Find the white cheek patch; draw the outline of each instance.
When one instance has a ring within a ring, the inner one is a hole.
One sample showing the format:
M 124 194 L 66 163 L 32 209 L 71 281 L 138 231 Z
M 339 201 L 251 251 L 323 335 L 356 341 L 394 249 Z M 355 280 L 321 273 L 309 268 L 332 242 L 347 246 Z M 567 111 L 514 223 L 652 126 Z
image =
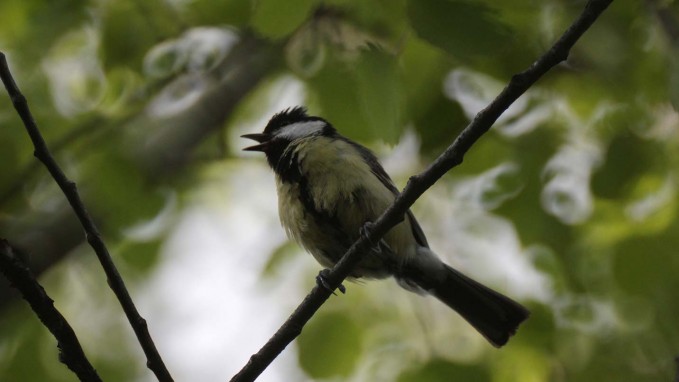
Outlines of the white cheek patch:
M 315 133 L 319 133 L 323 128 L 325 124 L 323 121 L 307 121 L 305 122 L 300 122 L 291 124 L 283 127 L 277 135 L 280 137 L 285 138 L 291 141 L 300 138 L 311 135 Z

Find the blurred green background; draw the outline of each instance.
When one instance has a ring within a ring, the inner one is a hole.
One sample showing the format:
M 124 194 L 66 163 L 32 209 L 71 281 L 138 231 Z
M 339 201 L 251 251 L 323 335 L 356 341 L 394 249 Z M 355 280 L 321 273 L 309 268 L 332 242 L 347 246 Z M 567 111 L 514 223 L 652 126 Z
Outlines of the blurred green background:
M 312 286 L 319 266 L 286 238 L 278 223 L 273 177 L 261 156 L 242 153 L 241 134 L 261 131 L 271 114 L 299 103 L 332 122 L 341 133 L 374 149 L 400 187 L 436 157 L 511 78 L 543 53 L 583 9 L 586 1 L 317 0 L 70 0 L 3 0 L 0 4 L 0 45 L 51 149 L 69 177 L 75 180 L 93 214 L 171 372 L 178 381 L 228 380 L 267 339 Z M 615 2 L 575 46 L 568 60 L 551 71 L 523 96 L 470 151 L 463 164 L 447 175 L 413 206 L 434 250 L 452 265 L 530 306 L 532 316 L 503 350 L 492 349 L 469 325 L 437 301 L 408 294 L 391 281 L 348 284 L 348 295 L 332 298 L 311 321 L 301 336 L 262 376 L 261 381 L 671 381 L 675 374 L 674 356 L 679 355 L 679 202 L 679 4 L 675 1 Z M 92 362 L 105 381 L 153 381 L 153 377 L 70 208 L 50 178 L 32 156 L 33 148 L 4 91 L 0 110 L 0 235 L 29 254 L 31 266 L 74 328 Z M 75 381 L 76 377 L 57 361 L 56 342 L 8 284 L 0 279 L 0 381 Z

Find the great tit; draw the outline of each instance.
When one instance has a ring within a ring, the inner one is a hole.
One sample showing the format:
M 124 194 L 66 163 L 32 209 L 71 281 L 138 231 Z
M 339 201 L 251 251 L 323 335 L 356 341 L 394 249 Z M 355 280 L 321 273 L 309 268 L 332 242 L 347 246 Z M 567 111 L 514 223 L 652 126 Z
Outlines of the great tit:
M 329 122 L 320 117 L 308 115 L 304 107 L 294 107 L 275 114 L 270 120 L 262 133 L 242 135 L 259 143 L 243 150 L 263 152 L 275 174 L 280 220 L 288 236 L 298 242 L 324 267 L 331 268 L 359 237 L 365 224 L 375 221 L 393 202 L 399 191 L 371 151 L 363 146 L 339 134 Z M 519 303 L 473 280 L 442 262 L 429 247 L 425 236 L 412 212 L 408 211 L 403 221 L 391 229 L 370 252 L 366 253 L 350 275 L 351 278 L 383 279 L 392 276 L 404 289 L 421 294 L 431 294 L 457 312 L 497 348 L 503 346 L 516 331 L 520 323 L 529 316 L 529 311 Z

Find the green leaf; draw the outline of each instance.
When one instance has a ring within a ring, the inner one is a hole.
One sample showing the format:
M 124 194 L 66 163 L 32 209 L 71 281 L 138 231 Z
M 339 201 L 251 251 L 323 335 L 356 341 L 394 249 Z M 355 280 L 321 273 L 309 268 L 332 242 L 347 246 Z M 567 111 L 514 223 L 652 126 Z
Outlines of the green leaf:
M 669 87 L 670 101 L 675 111 L 679 111 L 679 47 L 675 47 L 675 48 L 671 50 L 669 64 L 670 68 L 669 83 Z
M 427 109 L 419 113 L 414 120 L 415 127 L 421 139 L 421 151 L 426 154 L 437 156 L 451 144 L 457 136 L 468 123 L 467 119 L 458 103 L 454 103 L 440 93 L 426 105 Z
M 254 30 L 262 36 L 275 39 L 287 36 L 300 26 L 307 18 L 311 12 L 314 2 L 313 0 L 291 0 L 287 1 L 271 0 L 259 0 L 256 3 L 252 20 L 252 26 Z
M 67 31 L 78 28 L 91 17 L 89 11 L 88 2 L 84 0 L 60 1 L 47 1 L 31 0 L 17 1 L 6 0 L 0 2 L 0 35 L 5 36 L 2 40 L 2 49 L 5 53 L 9 53 L 13 62 L 32 66 L 40 63 L 49 47 L 63 36 Z M 11 54 L 13 49 L 17 53 L 21 54 Z M 15 77 L 17 69 L 13 69 Z
M 317 74 L 322 68 L 326 60 L 327 50 L 325 43 L 315 27 L 304 27 L 293 36 L 286 45 L 285 51 L 286 61 L 289 67 L 297 74 L 305 78 L 311 77 Z
M 511 37 L 508 27 L 498 20 L 496 13 L 490 8 L 485 5 L 466 1 L 444 0 L 409 0 L 408 5 L 408 12 L 411 24 L 418 36 L 430 43 L 450 53 L 460 59 L 464 60 L 484 55 L 490 55 L 506 46 Z
M 353 77 L 349 69 L 339 63 L 335 60 L 330 62 L 313 78 L 309 80 L 309 85 L 313 93 L 311 94 L 312 102 L 317 102 L 323 112 L 323 116 L 339 130 L 343 134 L 355 140 L 364 140 L 370 138 L 370 134 L 365 134 L 361 127 L 366 126 L 366 121 L 362 118 L 362 114 L 358 111 L 360 107 L 355 94 L 356 85 Z
M 353 139 L 367 141 L 379 139 L 392 144 L 397 142 L 403 129 L 403 96 L 400 76 L 395 58 L 383 52 L 375 50 L 365 50 L 356 61 L 342 62 L 336 59 L 330 61 L 310 82 L 325 117 L 343 134 Z
M 664 237 L 660 236 L 624 240 L 615 249 L 615 254 L 613 258 L 613 272 L 618 286 L 624 291 L 631 294 L 651 295 L 664 291 L 671 280 L 676 280 L 676 267 L 679 262 L 676 260 L 676 244 L 677 240 L 667 236 L 675 236 L 671 234 Z
M 131 266 L 141 272 L 149 272 L 158 263 L 161 247 L 161 241 L 157 240 L 145 242 L 129 242 L 123 243 L 117 252 L 118 255 L 125 260 L 126 264 Z
M 276 248 L 269 257 L 267 262 L 262 270 L 262 275 L 266 277 L 268 276 L 272 276 L 279 272 L 282 265 L 286 263 L 290 259 L 299 251 L 299 247 L 291 241 L 286 241 Z
M 545 352 L 541 352 L 534 348 L 517 345 L 515 344 L 510 351 L 505 351 L 498 355 L 497 360 L 493 365 L 493 381 L 501 382 L 522 381 L 547 381 L 553 379 L 552 370 L 553 367 L 551 358 Z
M 417 118 L 426 113 L 442 94 L 440 90 L 445 77 L 450 69 L 450 61 L 445 53 L 422 40 L 413 38 L 406 40 L 400 57 L 400 64 L 402 68 L 403 86 L 408 109 L 413 118 Z
M 183 5 L 186 12 L 186 16 L 192 25 L 222 25 L 226 24 L 237 27 L 243 26 L 250 20 L 252 12 L 252 6 L 251 1 L 237 0 L 222 0 L 218 1 L 195 1 L 185 2 Z
M 165 201 L 160 193 L 156 192 L 143 177 L 141 173 L 134 163 L 120 156 L 116 156 L 108 152 L 102 152 L 88 158 L 83 178 L 78 180 L 78 186 L 85 196 L 85 201 L 94 216 L 105 217 L 106 229 L 115 232 L 155 216 L 162 207 Z M 115 146 L 117 140 L 111 139 L 111 144 Z
M 180 30 L 170 15 L 172 11 L 163 0 L 155 0 L 140 2 L 134 2 L 127 0 L 121 0 L 106 3 L 106 7 L 103 11 L 101 34 L 101 49 L 104 57 L 103 61 L 106 68 L 110 68 L 120 65 L 127 66 L 140 67 L 143 58 L 147 51 L 159 41 L 176 34 Z
M 401 113 L 403 97 L 395 58 L 377 50 L 372 49 L 363 53 L 358 63 L 356 72 L 358 99 L 363 114 L 370 129 L 387 143 L 394 144 L 398 143 L 401 131 Z
M 653 166 L 658 156 L 662 152 L 660 148 L 645 140 L 635 135 L 622 133 L 615 136 L 610 143 L 603 166 L 593 174 L 592 183 L 592 188 L 595 195 L 607 198 L 617 198 L 627 195 L 640 177 L 649 171 Z
M 313 378 L 346 377 L 352 373 L 362 355 L 362 337 L 360 328 L 356 323 L 344 315 L 337 313 L 329 313 L 315 316 L 303 331 L 298 341 L 300 366 Z
M 407 371 L 399 377 L 398 382 L 426 382 L 449 381 L 476 381 L 474 382 L 491 381 L 490 376 L 487 370 L 480 366 L 460 364 L 453 363 L 442 359 L 434 359 L 416 369 Z

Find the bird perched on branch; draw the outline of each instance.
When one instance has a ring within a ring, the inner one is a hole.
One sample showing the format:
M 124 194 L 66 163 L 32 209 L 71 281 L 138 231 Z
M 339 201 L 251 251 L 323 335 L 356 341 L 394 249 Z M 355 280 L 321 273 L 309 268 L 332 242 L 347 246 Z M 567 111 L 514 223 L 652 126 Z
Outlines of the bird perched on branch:
M 276 177 L 280 219 L 287 234 L 312 254 L 323 267 L 329 268 L 338 262 L 351 245 L 358 239 L 364 226 L 374 221 L 392 204 L 399 192 L 390 178 L 371 151 L 339 134 L 331 124 L 322 118 L 308 115 L 305 108 L 296 107 L 274 114 L 262 133 L 242 135 L 259 143 L 243 150 L 263 152 Z M 442 262 L 429 247 L 425 235 L 412 213 L 408 211 L 404 220 L 389 231 L 360 261 L 349 277 L 378 279 L 394 277 L 400 286 L 410 291 L 422 294 L 431 294 L 457 312 L 496 347 L 503 346 L 516 331 L 520 323 L 529 316 L 528 310 L 517 302 L 473 280 Z M 317 279 L 323 284 L 323 271 Z

